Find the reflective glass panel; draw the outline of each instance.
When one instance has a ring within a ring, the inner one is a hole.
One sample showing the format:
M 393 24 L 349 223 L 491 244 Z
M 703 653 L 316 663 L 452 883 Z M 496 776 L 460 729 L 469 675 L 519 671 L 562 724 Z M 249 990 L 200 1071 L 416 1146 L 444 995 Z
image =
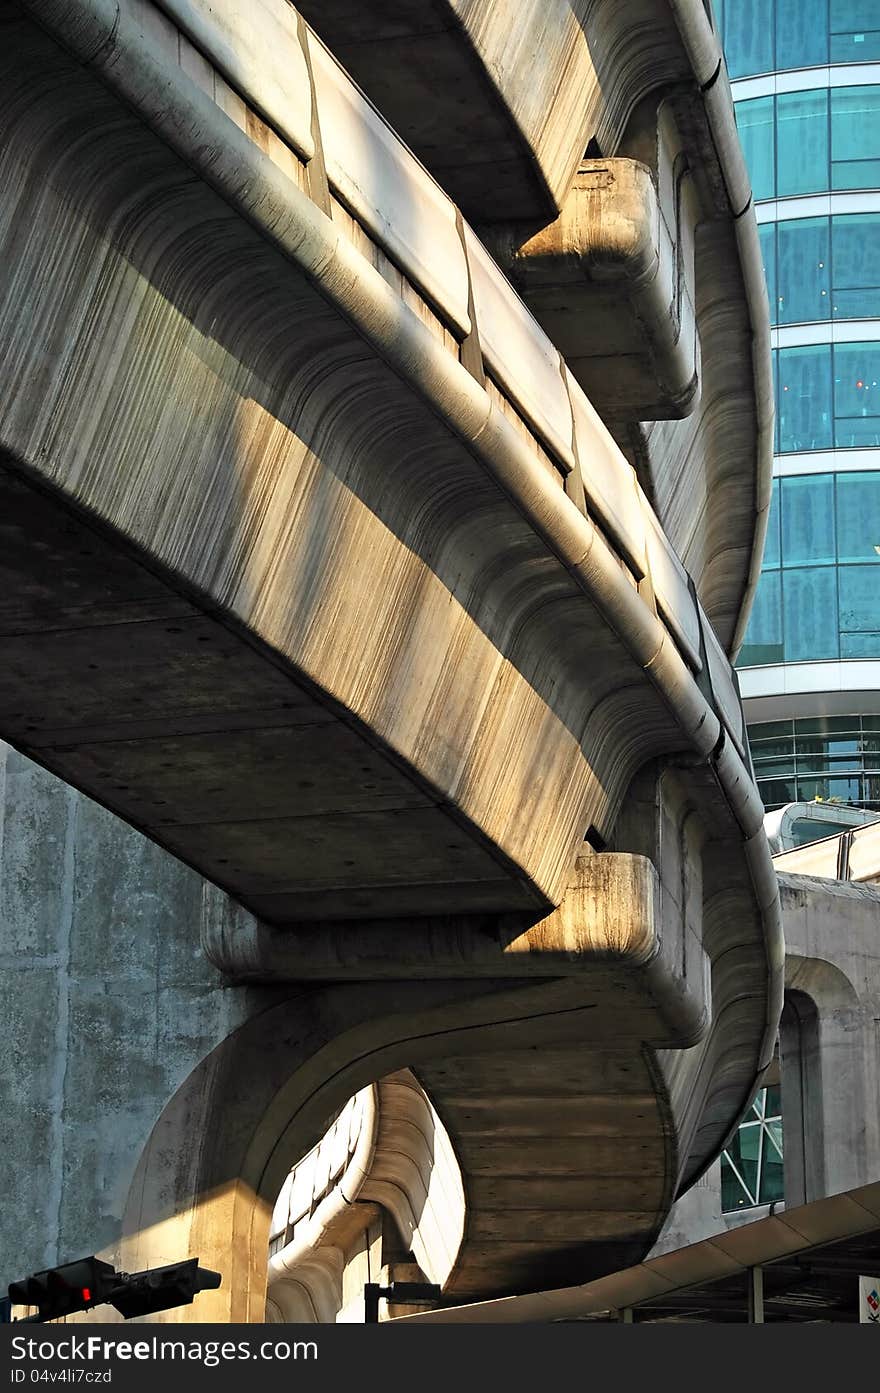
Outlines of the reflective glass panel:
M 755 762 L 756 774 L 762 778 L 786 778 L 793 777 L 796 772 L 794 757 L 792 756 L 786 759 L 767 759 L 760 757 L 757 752 L 753 750 L 753 758 Z
M 855 189 L 876 187 L 880 181 L 880 86 L 836 87 L 831 93 L 831 133 L 832 189 Z
M 845 659 L 856 658 L 880 658 L 880 630 L 870 633 L 866 632 L 856 633 L 841 633 L 841 657 Z
M 783 576 L 783 604 L 785 657 L 787 661 L 812 661 L 837 658 L 839 648 L 837 614 L 836 567 L 812 567 L 784 571 Z
M 846 653 L 841 655 L 846 657 L 875 656 L 878 634 L 880 630 L 880 572 L 870 565 L 862 566 L 842 566 L 839 570 L 839 619 L 841 634 L 847 636 Z
M 737 1209 L 749 1207 L 752 1201 L 733 1169 L 725 1153 L 721 1165 L 722 1187 L 722 1211 L 727 1212 Z
M 776 780 L 769 780 L 759 779 L 759 793 L 764 805 L 768 810 L 797 800 L 797 787 L 794 779 Z
M 775 194 L 775 145 L 774 100 L 772 96 L 738 103 L 735 108 L 737 124 L 755 200 L 772 198 Z
M 840 562 L 867 562 L 873 565 L 880 564 L 880 557 L 877 550 L 880 546 L 880 471 L 841 473 L 836 476 L 837 516 L 837 549 Z M 878 620 L 880 620 L 880 597 L 878 597 Z
M 880 29 L 832 34 L 830 40 L 830 63 L 835 64 L 877 61 L 880 57 Z
M 782 1148 L 782 1119 L 767 1122 L 765 1127 L 761 1161 L 761 1172 L 758 1199 L 761 1204 L 766 1204 L 783 1198 L 784 1190 L 784 1178 Z
M 746 1123 L 741 1126 L 727 1149 L 733 1163 L 743 1180 L 754 1201 L 757 1194 L 759 1149 L 761 1141 L 761 1125 L 757 1123 Z
M 812 801 L 817 798 L 827 801 L 833 800 L 846 803 L 859 802 L 862 796 L 862 782 L 859 777 L 835 777 L 798 780 L 798 801 Z
M 805 734 L 819 734 L 827 736 L 850 732 L 858 729 L 859 721 L 859 716 L 850 716 L 832 717 L 803 718 L 794 721 L 796 735 Z
M 793 754 L 793 738 L 789 737 L 769 740 L 758 740 L 752 737 L 750 742 L 754 760 L 759 764 L 775 757 L 789 756 Z
M 880 214 L 838 214 L 831 221 L 832 257 L 832 285 L 836 296 L 839 291 L 849 290 L 877 292 L 880 285 Z M 875 311 L 867 302 L 862 309 L 862 317 L 873 315 Z
M 880 342 L 837 345 L 834 352 L 834 383 L 835 443 L 842 448 L 880 445 Z
M 771 323 L 777 322 L 776 238 L 776 225 L 772 223 L 759 224 L 758 230 L 767 289 Z
M 877 26 L 878 16 L 877 0 L 829 0 L 830 29 L 834 32 L 845 30 L 861 30 Z
M 724 18 L 723 43 L 729 73 L 732 78 L 773 71 L 774 61 L 773 33 L 774 29 L 773 0 L 736 0 L 726 7 Z
M 823 90 L 785 93 L 777 97 L 777 192 L 780 197 L 825 190 L 828 186 L 828 91 Z M 853 122 L 854 116 L 849 112 L 846 117 L 842 113 L 841 120 L 848 131 L 847 121 Z
M 779 70 L 812 66 L 825 63 L 828 56 L 828 13 L 826 0 L 777 0 L 776 15 L 776 68 Z
M 783 221 L 778 227 L 778 260 L 777 319 L 780 324 L 823 320 L 831 317 L 829 220 L 825 217 Z
M 836 63 L 875 61 L 880 55 L 880 8 L 875 0 L 830 0 L 830 62 Z
M 832 564 L 835 558 L 834 495 L 834 475 L 804 475 L 782 479 L 782 553 L 784 566 L 805 564 Z
M 760 575 L 745 639 L 739 660 L 740 666 L 746 666 L 782 662 L 784 658 L 781 599 L 781 579 L 779 571 L 766 571 Z
M 749 737 L 755 740 L 780 737 L 791 736 L 793 732 L 792 720 L 784 720 L 773 722 L 763 722 L 749 727 Z
M 780 480 L 773 480 L 771 498 L 763 559 L 763 566 L 768 569 L 777 567 L 780 563 Z
M 779 452 L 808 451 L 830 448 L 832 444 L 830 345 L 817 345 L 780 350 L 777 407 L 779 422 Z

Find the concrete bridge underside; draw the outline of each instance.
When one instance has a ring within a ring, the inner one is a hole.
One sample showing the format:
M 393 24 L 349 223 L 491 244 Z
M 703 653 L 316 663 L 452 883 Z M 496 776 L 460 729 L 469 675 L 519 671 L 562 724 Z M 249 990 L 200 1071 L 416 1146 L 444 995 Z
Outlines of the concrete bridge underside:
M 446 1124 L 462 1165 L 469 1219 L 449 1295 L 466 1297 L 526 1289 L 625 1264 L 650 1246 L 672 1198 L 716 1153 L 772 1053 L 781 974 L 777 897 L 727 664 L 679 564 L 651 570 L 641 501 L 641 563 L 583 502 L 611 440 L 596 422 L 578 469 L 554 459 L 547 437 L 477 364 L 469 346 L 329 194 L 321 207 L 295 158 L 256 117 L 240 128 L 177 72 L 161 87 L 146 43 L 128 91 L 124 51 L 107 77 L 8 3 L 0 6 L 0 257 L 0 536 L 0 735 L 235 897 L 203 925 L 205 948 L 229 981 L 262 983 L 258 1010 L 215 1044 L 160 1113 L 121 1217 L 119 1242 L 131 1267 L 195 1252 L 228 1277 L 205 1318 L 262 1319 L 268 1215 L 295 1148 L 310 1145 L 351 1092 L 394 1068 L 412 1066 Z M 605 1182 L 615 1146 L 632 1157 L 634 1175 Z M 666 577 L 684 599 L 662 601 Z

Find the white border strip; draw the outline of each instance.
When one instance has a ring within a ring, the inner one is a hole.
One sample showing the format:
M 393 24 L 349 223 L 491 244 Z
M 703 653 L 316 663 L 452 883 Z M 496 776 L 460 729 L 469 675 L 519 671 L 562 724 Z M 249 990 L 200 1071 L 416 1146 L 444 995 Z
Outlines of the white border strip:
M 880 63 L 875 62 L 863 64 L 831 65 L 781 71 L 730 82 L 734 103 L 764 96 L 788 92 L 852 86 L 867 86 L 880 84 Z

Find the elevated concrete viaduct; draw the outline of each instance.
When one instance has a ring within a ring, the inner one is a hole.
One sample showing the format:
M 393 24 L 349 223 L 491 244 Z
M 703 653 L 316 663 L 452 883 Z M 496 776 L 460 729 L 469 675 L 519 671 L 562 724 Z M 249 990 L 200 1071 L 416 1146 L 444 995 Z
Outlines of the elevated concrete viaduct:
M 647 54 L 642 10 L 544 8 L 541 35 L 499 69 L 489 56 L 502 6 L 466 5 L 442 39 L 445 64 L 460 65 L 475 127 L 488 120 L 484 165 L 500 159 L 498 202 L 461 160 L 461 188 L 399 119 L 441 187 L 338 63 L 287 0 L 261 0 L 243 26 L 238 5 L 191 0 L 3 0 L 0 274 L 0 735 L 207 879 L 199 906 L 152 922 L 153 987 L 130 933 L 103 928 L 104 968 L 65 910 L 46 967 L 58 1015 L 38 1037 L 55 1062 L 50 1104 L 36 1080 L 24 1116 L 63 1107 L 66 1166 L 100 1145 L 65 1087 L 76 962 L 112 985 L 120 1017 L 103 1045 L 111 1074 L 137 1058 L 124 1003 L 174 991 L 187 948 L 198 956 L 199 1029 L 165 1062 L 159 1041 L 129 1136 L 89 1200 L 104 1247 L 133 1268 L 197 1253 L 225 1282 L 179 1318 L 263 1320 L 270 1216 L 286 1174 L 356 1091 L 410 1067 L 444 1125 L 459 1168 L 466 1217 L 444 1281 L 450 1301 L 556 1285 L 634 1261 L 651 1245 L 672 1201 L 716 1156 L 771 1058 L 781 1002 L 782 952 L 778 900 L 731 662 L 747 616 L 769 499 L 769 372 L 757 243 L 717 45 L 701 4 L 652 4 L 665 38 Z M 520 91 L 539 51 L 560 119 L 536 127 L 487 76 L 503 70 Z M 571 281 L 565 190 L 573 182 L 585 235 L 568 339 L 544 290 Z M 600 1183 L 609 1139 L 641 1157 L 631 1185 Z M 487 240 L 551 334 L 544 331 L 485 246 Z M 190 1031 L 181 1001 L 162 1038 Z M 66 823 L 72 860 L 95 853 Z M 396 7 L 355 7 L 382 26 Z M 610 384 L 604 402 L 583 393 L 592 381 Z M 616 347 L 607 330 L 616 303 L 622 328 Z M 548 1182 L 545 1155 L 567 1158 Z

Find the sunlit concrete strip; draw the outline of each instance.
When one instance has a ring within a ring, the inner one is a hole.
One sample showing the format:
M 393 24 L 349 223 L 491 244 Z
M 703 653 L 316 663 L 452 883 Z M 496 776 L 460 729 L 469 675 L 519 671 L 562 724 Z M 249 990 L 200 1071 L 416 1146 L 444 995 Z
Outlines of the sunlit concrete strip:
M 217 904 L 217 917 L 208 919 L 203 944 L 210 959 L 233 981 L 303 981 L 468 977 L 505 978 L 555 977 L 613 965 L 616 971 L 644 978 L 645 999 L 655 1002 L 659 1014 L 655 1031 L 645 1034 L 645 1021 L 635 1012 L 620 1021 L 620 1035 L 634 1033 L 645 1039 L 677 1039 L 681 1044 L 696 1043 L 707 1025 L 711 1008 L 704 996 L 708 967 L 696 924 L 689 933 L 681 920 L 681 911 L 653 863 L 645 856 L 611 853 L 580 856 L 560 907 L 535 923 L 520 915 L 464 916 L 442 919 L 428 915 L 408 920 L 313 922 L 276 930 L 251 918 L 243 923 L 224 899 Z M 681 970 L 684 959 L 692 959 L 683 975 Z

